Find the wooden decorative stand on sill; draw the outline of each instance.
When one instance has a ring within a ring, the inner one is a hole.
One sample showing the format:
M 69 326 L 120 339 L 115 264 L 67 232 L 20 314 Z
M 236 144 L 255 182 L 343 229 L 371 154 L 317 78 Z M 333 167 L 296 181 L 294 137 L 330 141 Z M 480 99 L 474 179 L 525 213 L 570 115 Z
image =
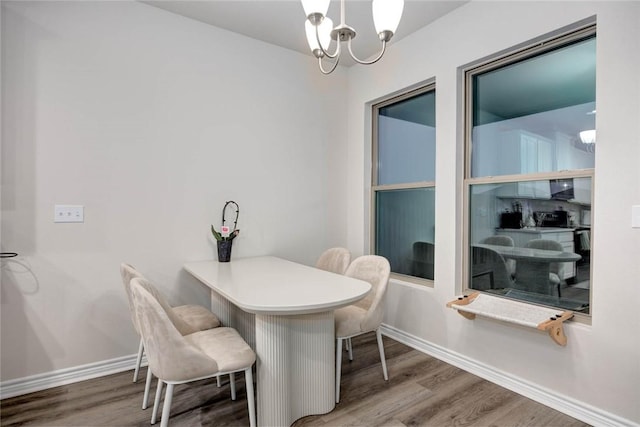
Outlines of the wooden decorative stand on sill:
M 573 317 L 573 311 L 561 311 L 488 295 L 476 292 L 469 295 L 466 295 L 448 303 L 446 306 L 457 310 L 459 314 L 468 319 L 473 320 L 478 315 L 524 326 L 531 327 L 548 332 L 551 338 L 559 345 L 566 346 L 567 338 L 564 333 L 563 322 Z

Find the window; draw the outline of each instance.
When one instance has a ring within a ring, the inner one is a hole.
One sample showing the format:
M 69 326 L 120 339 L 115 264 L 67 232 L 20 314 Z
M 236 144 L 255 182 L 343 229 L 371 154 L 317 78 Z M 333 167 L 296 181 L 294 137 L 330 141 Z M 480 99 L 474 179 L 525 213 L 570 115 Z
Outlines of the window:
M 373 145 L 372 198 L 372 245 L 374 253 L 388 258 L 394 276 L 418 282 L 433 280 L 434 269 L 435 195 L 435 88 L 431 85 L 373 106 Z
M 595 25 L 535 45 L 465 70 L 466 100 L 466 156 L 465 191 L 466 216 L 465 245 L 467 249 L 465 276 L 468 289 L 588 314 L 590 310 L 591 209 L 594 168 L 596 102 L 595 95 L 596 40 Z

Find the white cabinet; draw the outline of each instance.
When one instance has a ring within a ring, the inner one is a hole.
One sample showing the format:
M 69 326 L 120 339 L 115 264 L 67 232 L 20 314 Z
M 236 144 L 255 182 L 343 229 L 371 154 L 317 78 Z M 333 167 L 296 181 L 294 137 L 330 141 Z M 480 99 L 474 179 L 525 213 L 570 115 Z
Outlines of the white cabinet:
M 500 171 L 502 175 L 521 174 L 525 174 L 543 172 L 550 172 L 554 170 L 555 156 L 554 143 L 550 140 L 535 134 L 521 130 L 513 130 L 500 133 L 500 150 L 498 153 L 501 160 Z
M 543 239 L 557 241 L 562 245 L 564 252 L 574 252 L 574 240 L 573 229 L 543 228 L 537 228 L 533 229 L 509 229 L 511 230 L 502 229 L 496 230 L 496 234 L 511 236 L 516 247 L 525 247 L 530 240 L 537 239 Z M 575 262 L 570 262 L 566 263 L 562 263 L 560 273 L 560 279 L 566 279 L 576 276 L 576 269 Z
M 525 131 L 508 131 L 500 134 L 500 157 L 501 163 L 499 169 L 501 175 L 515 175 L 554 171 L 554 149 L 552 141 Z M 499 197 L 522 197 L 527 198 L 550 199 L 550 189 L 548 180 L 511 183 L 504 184 L 499 192 Z
M 507 183 L 502 184 L 498 190 L 497 195 L 504 198 L 525 198 L 546 199 L 550 199 L 550 185 L 548 180 L 542 181 L 530 181 Z

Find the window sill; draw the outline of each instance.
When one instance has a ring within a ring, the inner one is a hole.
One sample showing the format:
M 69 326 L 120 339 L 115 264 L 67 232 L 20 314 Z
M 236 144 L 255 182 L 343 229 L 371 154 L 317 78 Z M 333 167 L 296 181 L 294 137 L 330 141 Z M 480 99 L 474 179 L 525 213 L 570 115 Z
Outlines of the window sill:
M 395 273 L 391 273 L 389 281 L 392 283 L 414 288 L 419 289 L 429 288 L 434 289 L 434 281 L 432 280 L 420 278 L 412 276 L 403 275 Z

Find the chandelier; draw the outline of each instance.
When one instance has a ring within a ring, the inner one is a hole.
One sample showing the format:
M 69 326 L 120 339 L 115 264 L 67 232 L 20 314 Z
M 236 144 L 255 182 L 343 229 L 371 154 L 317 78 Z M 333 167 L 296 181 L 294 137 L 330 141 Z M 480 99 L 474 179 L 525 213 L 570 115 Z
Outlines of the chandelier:
M 381 59 L 386 49 L 386 44 L 393 36 L 401 18 L 405 0 L 372 0 L 372 9 L 374 25 L 382 45 L 380 52 L 373 60 L 365 61 L 356 57 L 352 50 L 351 43 L 356 34 L 355 29 L 345 24 L 345 0 L 341 0 L 341 18 L 340 25 L 334 27 L 331 19 L 326 16 L 330 0 L 301 0 L 307 19 L 305 25 L 306 35 L 309 46 L 313 54 L 318 60 L 320 71 L 324 74 L 329 74 L 334 71 L 338 64 L 341 53 L 341 44 L 346 41 L 349 53 L 353 60 L 360 64 L 369 65 L 374 63 Z M 326 57 L 333 61 L 328 69 L 323 68 L 323 60 Z M 331 40 L 336 41 L 336 46 L 333 53 L 328 52 Z

